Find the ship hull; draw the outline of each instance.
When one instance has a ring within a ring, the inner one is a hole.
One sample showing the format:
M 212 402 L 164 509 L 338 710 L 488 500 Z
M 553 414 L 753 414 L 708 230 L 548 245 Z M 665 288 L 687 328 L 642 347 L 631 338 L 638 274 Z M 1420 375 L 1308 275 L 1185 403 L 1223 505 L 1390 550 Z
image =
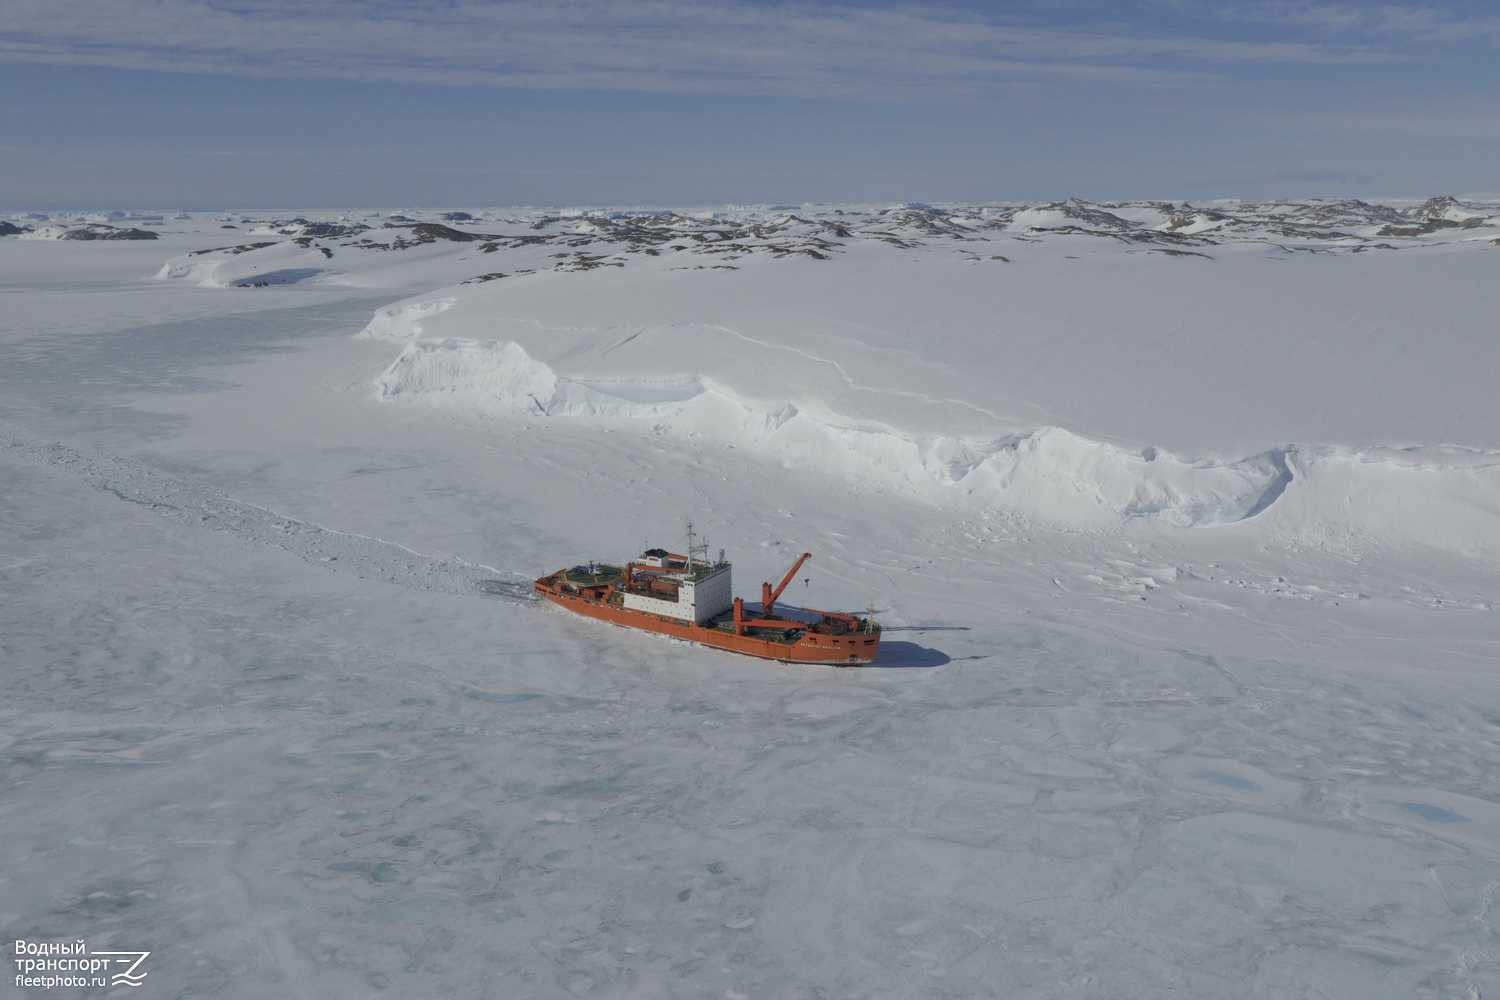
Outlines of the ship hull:
M 775 631 L 764 628 L 747 629 L 745 634 L 737 634 L 732 630 L 623 607 L 583 595 L 553 588 L 546 578 L 538 581 L 535 589 L 539 595 L 572 612 L 620 626 L 656 633 L 736 653 L 784 662 L 813 663 L 836 666 L 860 666 L 874 661 L 879 645 L 879 634 L 853 633 L 845 635 L 821 635 L 810 632 L 793 641 L 766 637 L 765 633 Z M 800 631 L 799 622 L 788 620 L 784 631 Z

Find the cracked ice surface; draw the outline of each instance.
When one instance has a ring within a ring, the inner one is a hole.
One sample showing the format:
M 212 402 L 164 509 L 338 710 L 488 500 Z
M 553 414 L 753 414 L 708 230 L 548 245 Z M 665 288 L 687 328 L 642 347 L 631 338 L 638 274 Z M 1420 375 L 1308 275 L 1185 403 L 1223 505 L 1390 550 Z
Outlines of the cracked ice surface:
M 863 482 L 592 419 L 434 414 L 371 399 L 392 345 L 352 337 L 377 305 L 363 292 L 225 291 L 137 283 L 129 260 L 80 243 L 55 259 L 80 322 L 9 327 L 0 409 L 0 636 L 7 696 L 0 708 L 0 926 L 14 939 L 151 950 L 146 987 L 166 996 L 745 997 L 1475 997 L 1500 980 L 1494 907 L 1500 887 L 1500 727 L 1493 566 L 1452 544 L 1428 545 L 1342 528 L 1335 511 L 1289 489 L 1272 513 L 1205 531 L 1141 518 L 1103 528 Z M 600 625 L 485 593 L 474 582 L 525 577 L 671 535 L 688 514 L 734 557 L 741 594 L 809 548 L 816 553 L 795 603 L 877 608 L 888 629 L 878 667 L 840 671 L 764 663 Z M 1380 466 L 1403 505 L 1431 497 L 1389 463 Z M 26 309 L 54 292 L 29 276 L 6 291 Z

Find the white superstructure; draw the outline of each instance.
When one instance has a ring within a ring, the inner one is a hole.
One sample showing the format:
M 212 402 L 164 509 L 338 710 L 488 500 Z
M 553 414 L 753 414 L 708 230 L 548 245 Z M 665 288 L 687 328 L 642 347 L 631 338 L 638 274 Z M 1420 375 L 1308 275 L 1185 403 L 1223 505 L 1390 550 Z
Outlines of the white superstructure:
M 695 562 L 690 566 L 680 557 L 673 556 L 661 550 L 650 550 L 633 562 L 636 582 L 649 577 L 654 583 L 645 594 L 635 587 L 627 587 L 622 594 L 622 603 L 626 608 L 701 624 L 732 609 L 733 603 L 731 564 L 722 560 L 717 563 Z M 642 572 L 647 567 L 660 572 Z

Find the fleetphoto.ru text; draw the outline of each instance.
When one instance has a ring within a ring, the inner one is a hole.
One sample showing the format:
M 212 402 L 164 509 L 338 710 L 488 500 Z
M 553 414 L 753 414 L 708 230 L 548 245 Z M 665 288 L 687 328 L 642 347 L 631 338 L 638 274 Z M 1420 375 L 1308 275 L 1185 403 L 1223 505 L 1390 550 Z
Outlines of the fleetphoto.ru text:
M 31 942 L 16 939 L 14 947 L 15 986 L 48 989 L 55 987 L 141 986 L 147 973 L 141 967 L 150 951 L 89 950 L 84 938 L 71 942 Z

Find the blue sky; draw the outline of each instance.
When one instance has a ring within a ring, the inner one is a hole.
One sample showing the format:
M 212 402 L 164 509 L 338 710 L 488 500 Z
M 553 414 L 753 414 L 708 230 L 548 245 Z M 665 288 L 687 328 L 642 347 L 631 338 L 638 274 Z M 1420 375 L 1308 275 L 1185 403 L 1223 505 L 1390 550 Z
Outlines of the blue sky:
M 1489 0 L 1322 2 L 1318 0 L 1069 0 L 926 3 L 718 0 L 3 0 L 0 20 L 0 200 L 17 207 L 447 206 L 525 204 L 669 205 L 825 201 L 962 201 L 1244 197 L 1492 195 L 1500 189 L 1500 5 Z

